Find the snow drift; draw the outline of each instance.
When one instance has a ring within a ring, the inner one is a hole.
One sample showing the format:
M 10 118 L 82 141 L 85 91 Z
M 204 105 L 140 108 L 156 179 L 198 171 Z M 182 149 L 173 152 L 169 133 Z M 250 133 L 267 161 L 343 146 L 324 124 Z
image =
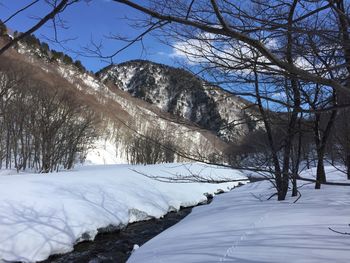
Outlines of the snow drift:
M 129 223 L 154 217 L 159 218 L 173 210 L 177 210 L 182 206 L 192 206 L 207 200 L 204 193 L 215 193 L 219 189 L 227 191 L 239 183 L 235 182 L 218 184 L 192 183 L 164 183 L 148 178 L 140 173 L 155 176 L 167 176 L 171 177 L 176 174 L 187 175 L 194 173 L 215 178 L 221 178 L 244 179 L 244 175 L 237 171 L 197 163 L 193 164 L 170 164 L 141 166 L 121 165 L 83 167 L 75 171 L 52 174 L 29 174 L 0 176 L 0 260 L 32 262 L 46 259 L 51 254 L 70 252 L 77 241 L 87 239 L 93 239 L 100 228 L 111 227 L 121 227 Z
M 348 186 L 332 186 L 324 185 L 321 190 L 314 190 L 314 184 L 300 183 L 301 198 L 295 203 L 296 197 L 279 203 L 274 199 L 267 200 L 274 190 L 268 181 L 263 181 L 246 185 L 228 193 L 216 197 L 210 205 L 194 208 L 191 214 L 180 222 L 149 241 L 133 253 L 128 261 L 129 263 L 180 262 L 184 263 L 207 262 L 302 262 L 329 263 L 327 262 L 348 263 L 350 256 L 350 236 L 333 232 L 330 228 L 340 232 L 349 232 L 350 190 Z M 327 176 L 329 180 L 340 181 L 345 179 L 345 175 L 330 167 L 326 167 Z M 303 176 L 315 176 L 315 169 L 304 172 Z

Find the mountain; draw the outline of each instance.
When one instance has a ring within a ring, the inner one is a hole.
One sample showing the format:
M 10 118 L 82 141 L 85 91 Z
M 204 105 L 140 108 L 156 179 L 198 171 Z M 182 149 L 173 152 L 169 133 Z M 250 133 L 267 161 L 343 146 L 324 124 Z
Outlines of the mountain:
M 112 65 L 105 68 L 98 72 L 97 75 L 103 83 L 110 83 L 114 84 L 122 90 L 128 92 L 133 96 L 154 105 L 161 110 L 169 113 L 177 117 L 185 119 L 196 124 L 201 128 L 209 130 L 213 132 L 222 139 L 228 142 L 232 141 L 237 142 L 248 133 L 256 129 L 256 119 L 257 114 L 255 108 L 250 107 L 251 103 L 237 96 L 235 96 L 217 86 L 212 85 L 185 70 L 143 60 L 135 60 L 116 65 Z
M 99 71 L 96 75 L 85 70 L 81 63 L 60 52 L 50 50 L 47 44 L 42 43 L 32 36 L 29 40 L 20 42 L 17 46 L 7 51 L 2 58 L 3 68 L 6 60 L 12 62 L 11 70 L 21 70 L 25 69 L 32 80 L 41 80 L 50 89 L 54 91 L 62 89 L 69 90 L 69 96 L 76 98 L 79 104 L 85 104 L 99 121 L 95 128 L 96 134 L 93 139 L 92 143 L 84 153 L 88 162 L 101 164 L 110 163 L 151 163 L 199 159 L 206 160 L 223 160 L 222 157 L 233 143 L 237 143 L 247 134 L 255 129 L 256 114 L 247 101 L 232 95 L 218 87 L 209 84 L 184 70 L 146 61 L 139 60 L 126 62 L 118 65 L 112 65 Z M 0 41 L 5 42 L 7 38 L 1 38 Z

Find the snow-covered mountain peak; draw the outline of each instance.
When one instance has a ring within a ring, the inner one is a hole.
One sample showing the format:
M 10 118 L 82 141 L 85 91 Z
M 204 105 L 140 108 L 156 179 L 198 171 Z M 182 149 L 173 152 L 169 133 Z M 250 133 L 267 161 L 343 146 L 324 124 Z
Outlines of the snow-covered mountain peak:
M 189 72 L 179 68 L 170 67 L 165 65 L 143 60 L 133 60 L 116 65 L 112 65 L 100 71 L 98 75 L 101 81 L 105 83 L 113 83 L 122 90 L 128 92 L 133 96 L 141 99 L 156 106 L 163 111 L 167 112 L 195 123 L 202 128 L 210 130 L 226 141 L 238 141 L 250 131 L 255 129 L 255 118 L 254 110 L 246 109 L 249 103 L 241 98 L 232 95 L 226 91 L 218 87 L 208 83 Z

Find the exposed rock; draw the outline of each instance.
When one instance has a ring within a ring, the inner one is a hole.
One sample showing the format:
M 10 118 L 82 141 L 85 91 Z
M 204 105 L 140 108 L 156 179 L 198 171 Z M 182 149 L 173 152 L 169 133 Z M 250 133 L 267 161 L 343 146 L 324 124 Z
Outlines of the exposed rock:
M 219 137 L 228 141 L 238 141 L 250 131 L 255 129 L 256 110 L 248 107 L 251 103 L 239 97 L 233 95 L 217 86 L 213 86 L 185 70 L 143 60 L 136 60 L 110 66 L 102 70 L 97 74 L 103 83 L 113 83 L 122 90 L 128 92 L 133 96 L 141 99 L 156 106 L 163 111 L 167 112 L 195 123 L 202 128 L 215 132 Z

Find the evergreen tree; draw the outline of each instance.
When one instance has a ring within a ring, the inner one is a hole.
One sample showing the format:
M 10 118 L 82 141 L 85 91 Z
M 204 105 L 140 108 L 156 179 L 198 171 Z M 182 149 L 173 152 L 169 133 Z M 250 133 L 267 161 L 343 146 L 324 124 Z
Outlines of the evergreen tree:
M 7 34 L 7 29 L 6 25 L 1 21 L 3 20 L 0 20 L 0 36 L 3 36 Z

